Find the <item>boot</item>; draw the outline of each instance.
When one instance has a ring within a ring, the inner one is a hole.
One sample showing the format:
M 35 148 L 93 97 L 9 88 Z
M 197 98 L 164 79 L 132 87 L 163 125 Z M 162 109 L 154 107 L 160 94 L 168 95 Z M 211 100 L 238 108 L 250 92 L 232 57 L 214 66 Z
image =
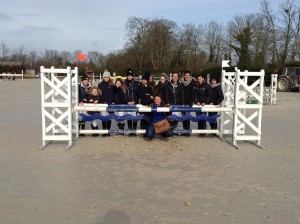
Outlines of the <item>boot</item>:
M 119 130 L 124 131 L 125 124 L 126 123 L 118 123 Z M 124 132 L 123 133 L 120 135 L 124 135 Z
M 111 120 L 107 121 L 107 130 L 110 130 L 111 126 Z
M 103 130 L 107 130 L 107 121 L 102 121 L 102 128 Z M 102 134 L 103 138 L 104 137 L 108 136 L 108 134 Z
M 79 130 L 84 130 L 85 128 L 85 122 L 82 122 L 82 120 L 79 124 Z M 83 137 L 84 136 L 86 135 L 84 134 L 79 134 L 79 136 Z
M 133 121 L 129 120 L 127 121 L 128 127 L 129 128 L 127 129 L 132 130 L 133 126 Z
M 137 122 L 135 121 L 131 122 L 133 123 L 133 130 L 136 130 L 137 128 Z
M 94 127 L 91 123 L 91 129 L 94 130 L 98 130 L 98 126 L 96 126 Z M 95 137 L 99 136 L 99 134 L 92 134 L 93 137 Z
M 135 131 L 136 131 L 137 127 L 137 122 L 136 121 L 132 121 L 132 129 L 130 130 Z M 128 134 L 131 136 L 136 136 L 136 133 L 130 133 L 132 134 Z
M 210 123 L 211 129 L 217 129 L 217 123 Z
M 183 120 L 183 129 L 186 130 L 190 130 L 190 121 L 189 120 L 185 120 L 184 122 Z M 181 135 L 186 136 L 190 136 L 190 134 L 188 133 L 184 133 Z

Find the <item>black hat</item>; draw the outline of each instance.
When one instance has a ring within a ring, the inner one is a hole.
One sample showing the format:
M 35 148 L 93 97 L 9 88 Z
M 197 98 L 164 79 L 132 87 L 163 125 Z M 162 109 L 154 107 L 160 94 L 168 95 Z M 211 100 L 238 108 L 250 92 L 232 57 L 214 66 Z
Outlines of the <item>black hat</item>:
M 89 80 L 89 78 L 87 74 L 83 74 L 81 80 L 81 81 L 85 80 Z
M 145 80 L 149 81 L 150 77 L 150 73 L 149 72 L 145 72 L 143 76 L 142 75 L 142 80 Z
M 134 74 L 132 70 L 132 69 L 129 68 L 126 73 L 127 76 L 131 75 L 132 77 Z

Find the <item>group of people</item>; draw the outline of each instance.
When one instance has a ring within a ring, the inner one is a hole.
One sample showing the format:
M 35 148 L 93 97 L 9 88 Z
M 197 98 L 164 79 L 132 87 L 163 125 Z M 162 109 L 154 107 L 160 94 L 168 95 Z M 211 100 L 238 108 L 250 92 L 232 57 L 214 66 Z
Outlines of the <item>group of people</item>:
M 210 104 L 218 105 L 223 101 L 224 97 L 221 87 L 216 78 L 212 78 L 209 85 L 206 75 L 200 74 L 195 77 L 197 78 L 192 77 L 191 71 L 185 71 L 180 79 L 179 72 L 173 72 L 169 82 L 165 74 L 160 75 L 158 84 L 156 84 L 151 73 L 145 72 L 142 76 L 141 81 L 136 81 L 132 69 L 128 69 L 126 73 L 126 80 L 116 79 L 114 83 L 109 71 L 103 72 L 103 79 L 98 85 L 98 87 L 90 87 L 89 83 L 90 77 L 86 74 L 84 74 L 79 85 L 79 104 L 90 103 L 96 104 L 100 103 L 122 105 L 126 104 L 131 105 L 140 104 L 154 108 L 161 107 L 172 107 L 172 105 L 186 105 L 190 106 L 195 105 L 202 106 Z M 151 140 L 155 134 L 153 123 L 166 119 L 169 114 L 152 110 L 154 112 L 144 113 L 139 113 L 145 115 L 140 124 L 140 128 L 147 130 L 144 136 L 146 140 Z M 179 121 L 170 121 L 172 128 L 162 134 L 163 140 L 173 135 L 173 129 L 177 127 Z M 130 135 L 135 135 L 134 132 L 137 128 L 137 121 L 127 120 L 128 129 L 132 131 Z M 110 130 L 111 126 L 111 120 L 106 121 L 102 121 L 102 130 Z M 206 129 L 207 124 L 205 120 L 198 121 L 198 129 Z M 183 130 L 190 130 L 190 121 L 187 120 L 183 121 Z M 119 117 L 126 113 L 135 116 L 137 112 L 115 112 Z M 116 123 L 121 131 L 125 129 L 125 121 Z M 98 129 L 97 121 L 93 120 L 90 127 L 94 130 Z M 178 116 L 188 114 L 188 112 L 173 112 L 173 114 Z M 210 123 L 211 129 L 217 129 L 217 123 Z M 85 122 L 80 122 L 80 129 L 85 129 Z M 112 112 L 100 112 L 101 115 L 105 116 Z M 218 114 L 210 112 L 209 117 Z M 98 112 L 89 111 L 88 114 L 94 114 Z M 189 136 L 188 131 L 181 135 Z M 196 115 L 200 116 L 203 112 L 197 112 Z M 200 138 L 208 135 L 200 134 Z M 104 136 L 110 135 L 106 133 Z M 97 137 L 97 134 L 92 135 Z

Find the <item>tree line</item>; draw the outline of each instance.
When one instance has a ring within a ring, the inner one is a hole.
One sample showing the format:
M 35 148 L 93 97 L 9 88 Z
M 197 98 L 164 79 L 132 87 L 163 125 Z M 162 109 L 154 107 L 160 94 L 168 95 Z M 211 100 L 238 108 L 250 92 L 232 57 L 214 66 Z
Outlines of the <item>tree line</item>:
M 232 66 L 236 66 L 242 70 L 257 70 L 264 69 L 270 72 L 286 65 L 300 65 L 300 4 L 294 0 L 286 0 L 278 5 L 278 9 L 274 11 L 267 0 L 261 0 L 259 12 L 241 15 L 236 15 L 226 24 L 211 21 L 205 24 L 187 24 L 179 25 L 175 22 L 164 18 L 149 18 L 129 17 L 126 26 L 126 44 L 122 49 L 111 52 L 105 55 L 99 51 L 89 51 L 87 61 L 81 63 L 81 69 L 88 67 L 98 73 L 106 69 L 123 74 L 129 66 L 136 71 L 147 71 L 155 73 L 190 70 L 194 73 L 202 72 L 213 73 L 220 73 L 221 60 L 230 60 Z M 80 50 L 72 52 L 47 49 L 41 53 L 26 50 L 24 45 L 11 51 L 5 41 L 1 41 L 0 48 L 2 61 L 18 61 L 37 71 L 41 65 L 48 67 L 53 66 L 57 67 L 76 66 L 76 57 Z

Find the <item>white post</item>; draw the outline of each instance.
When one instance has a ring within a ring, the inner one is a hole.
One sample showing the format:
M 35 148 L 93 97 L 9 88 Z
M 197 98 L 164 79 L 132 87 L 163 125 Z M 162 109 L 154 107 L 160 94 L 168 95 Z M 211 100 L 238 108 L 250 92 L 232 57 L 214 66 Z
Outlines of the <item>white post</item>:
M 276 104 L 277 96 L 277 81 L 278 75 L 276 74 L 272 74 L 271 76 L 271 80 L 270 91 L 271 97 L 270 101 L 271 105 Z

